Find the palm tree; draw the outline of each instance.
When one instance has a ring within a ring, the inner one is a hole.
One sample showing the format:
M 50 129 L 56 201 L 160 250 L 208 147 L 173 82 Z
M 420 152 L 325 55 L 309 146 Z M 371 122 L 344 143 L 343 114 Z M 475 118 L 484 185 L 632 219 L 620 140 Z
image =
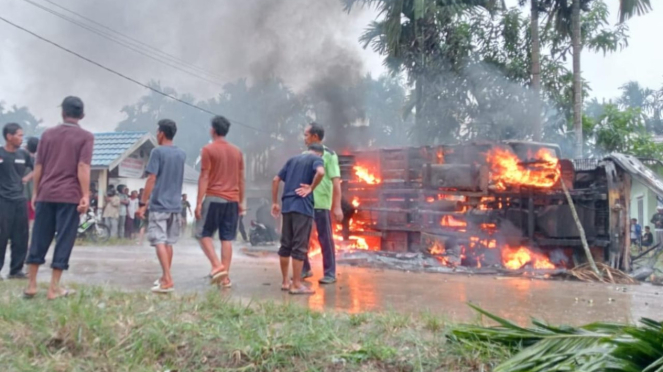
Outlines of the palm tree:
M 539 16 L 541 10 L 540 7 L 539 0 L 530 0 L 530 26 L 531 48 L 531 88 L 537 98 L 540 98 L 540 92 L 541 78 L 540 73 L 541 69 L 540 56 Z M 540 110 L 534 110 L 537 114 L 532 124 L 533 128 L 533 137 L 534 141 L 541 141 L 542 131 L 542 122 L 540 114 Z M 520 0 L 519 2 L 520 6 L 524 6 L 528 0 Z
M 589 11 L 589 5 L 594 0 L 544 0 L 545 4 L 551 9 L 551 19 L 554 23 L 556 29 L 562 36 L 571 37 L 572 43 L 573 65 L 573 71 L 574 75 L 573 86 L 574 96 L 573 123 L 576 139 L 576 157 L 583 157 L 582 111 L 583 107 L 582 102 L 582 91 L 581 54 L 583 46 L 581 28 L 581 11 Z M 636 15 L 640 15 L 644 14 L 652 9 L 650 0 L 619 0 L 619 17 L 620 23 L 625 21 Z
M 405 69 L 414 85 L 414 93 L 413 106 L 415 113 L 415 126 L 419 126 L 426 95 L 426 80 L 425 76 L 426 67 L 430 62 L 431 49 L 436 45 L 442 44 L 445 40 L 439 40 L 440 28 L 451 22 L 453 17 L 474 8 L 481 8 L 490 11 L 504 6 L 503 0 L 344 0 L 346 10 L 350 11 L 356 4 L 376 7 L 382 19 L 371 23 L 361 39 L 365 47 L 372 45 L 375 51 L 385 56 L 385 64 L 392 73 L 398 73 Z

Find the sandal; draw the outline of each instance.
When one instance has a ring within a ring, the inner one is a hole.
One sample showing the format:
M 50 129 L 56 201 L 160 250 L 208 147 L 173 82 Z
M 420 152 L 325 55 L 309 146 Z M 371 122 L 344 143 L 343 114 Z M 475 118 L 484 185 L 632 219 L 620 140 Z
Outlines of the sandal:
M 174 291 L 174 287 L 165 288 L 160 284 L 151 288 L 151 290 L 153 293 L 164 294 L 172 293 Z
M 223 288 L 231 288 L 233 284 L 232 281 L 228 280 L 229 281 L 220 283 L 220 286 Z
M 53 301 L 51 300 L 56 300 L 60 298 L 64 298 L 69 297 L 75 294 L 77 292 L 74 290 L 66 289 L 57 296 L 53 298 L 49 298 L 48 300 Z
M 222 281 L 222 280 L 228 276 L 228 274 L 227 270 L 223 269 L 222 270 L 215 273 L 210 274 L 210 284 L 212 285 L 217 284 Z
M 293 288 L 289 289 L 289 294 L 294 295 L 310 295 L 315 294 L 315 290 L 312 289 L 304 286 L 303 287 L 297 288 Z

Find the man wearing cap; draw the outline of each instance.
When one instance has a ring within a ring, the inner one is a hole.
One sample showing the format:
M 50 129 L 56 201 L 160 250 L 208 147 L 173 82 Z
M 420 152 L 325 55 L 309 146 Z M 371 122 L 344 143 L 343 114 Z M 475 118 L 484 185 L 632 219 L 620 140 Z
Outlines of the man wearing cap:
M 655 244 L 663 244 L 663 206 L 659 205 L 657 208 L 657 213 L 654 214 L 651 220 L 651 223 L 654 224 L 655 234 Z
M 84 104 L 80 98 L 71 96 L 65 98 L 61 106 L 63 122 L 57 126 L 47 129 L 42 136 L 37 154 L 33 178 L 34 182 L 33 201 L 36 213 L 31 242 L 27 260 L 29 283 L 24 293 L 26 298 L 33 298 L 37 292 L 37 275 L 39 266 L 45 263 L 45 257 L 56 233 L 57 237 L 51 266 L 53 270 L 47 298 L 51 300 L 73 293 L 59 285 L 63 270 L 69 269 L 69 259 L 76 239 L 80 214 L 86 213 L 89 207 L 90 185 L 90 166 L 92 157 L 94 137 L 91 133 L 81 128 L 78 122 L 84 118 Z

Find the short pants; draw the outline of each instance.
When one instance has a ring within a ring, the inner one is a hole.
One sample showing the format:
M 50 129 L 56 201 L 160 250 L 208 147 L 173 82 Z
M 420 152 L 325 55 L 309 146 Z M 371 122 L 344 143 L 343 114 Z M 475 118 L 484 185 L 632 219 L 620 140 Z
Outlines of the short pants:
M 239 210 L 239 204 L 236 202 L 231 202 L 221 198 L 215 197 L 206 197 L 203 203 L 201 212 L 202 218 L 196 222 L 196 230 L 195 235 L 197 239 L 213 237 L 217 230 L 219 231 L 219 237 L 221 241 L 231 241 L 235 240 L 238 228 Z
M 286 213 L 282 215 L 283 219 L 281 238 L 281 246 L 278 253 L 280 257 L 290 257 L 302 261 L 306 259 L 308 254 L 309 242 L 313 224 L 313 217 L 308 216 L 294 212 L 290 213 Z
M 180 212 L 173 213 L 161 212 L 153 212 L 155 211 L 149 213 L 149 220 L 147 230 L 148 239 L 151 245 L 154 246 L 161 244 L 169 245 L 173 245 L 178 242 L 181 232 L 181 216 Z

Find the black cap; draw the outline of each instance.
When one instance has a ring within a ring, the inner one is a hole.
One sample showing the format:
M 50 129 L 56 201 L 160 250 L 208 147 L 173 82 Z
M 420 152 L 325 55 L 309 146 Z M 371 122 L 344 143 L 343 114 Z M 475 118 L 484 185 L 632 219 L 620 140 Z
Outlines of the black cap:
M 84 105 L 83 101 L 79 98 L 74 96 L 67 96 L 63 101 L 61 105 L 62 109 L 70 108 L 79 110 L 83 111 L 84 109 Z

